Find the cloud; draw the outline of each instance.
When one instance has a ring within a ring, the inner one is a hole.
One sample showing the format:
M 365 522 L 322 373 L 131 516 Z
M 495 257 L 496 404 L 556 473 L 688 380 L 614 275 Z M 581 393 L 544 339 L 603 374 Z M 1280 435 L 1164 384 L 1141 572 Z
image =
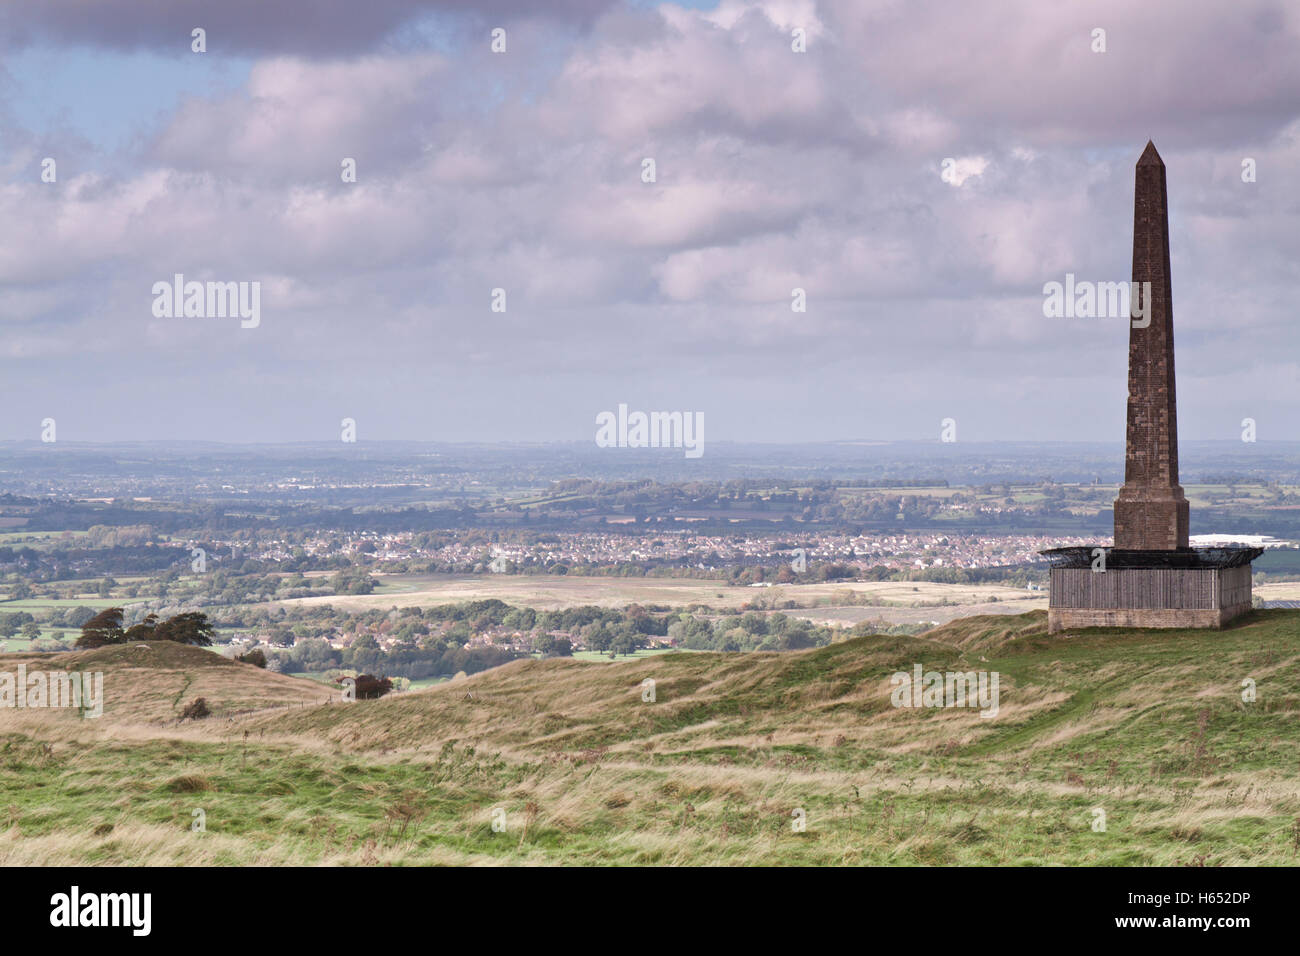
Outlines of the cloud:
M 290 54 L 334 56 L 374 51 L 404 27 L 417 27 L 428 17 L 450 16 L 483 22 L 543 18 L 584 24 L 611 5 L 611 0 L 548 0 L 544 5 L 523 0 L 365 0 L 314 0 L 309 4 L 263 0 L 78 0 L 42 0 L 38 3 L 7 4 L 0 9 L 0 45 L 16 48 L 37 44 L 83 45 L 121 50 L 171 50 L 189 54 L 191 30 L 199 26 L 207 31 L 209 54 L 242 56 Z
M 1229 18 L 1196 4 L 1100 4 L 1085 10 L 1006 0 L 982 9 L 929 2 L 724 2 L 712 11 L 561 3 L 546 21 L 521 20 L 503 57 L 480 42 L 421 42 L 416 20 L 432 11 L 469 18 L 469 5 L 377 3 L 292 36 L 290 5 L 225 3 L 208 37 L 259 30 L 245 84 L 185 98 L 107 158 L 74 128 L 23 129 L 9 107 L 23 80 L 0 83 L 0 219 L 13 226 L 0 237 L 0 337 L 16 422 L 59 402 L 101 437 L 294 438 L 312 409 L 347 405 L 372 437 L 584 438 L 589 404 L 635 399 L 662 407 L 705 408 L 739 438 L 930 437 L 942 409 L 966 408 L 989 438 L 1115 438 L 1115 403 L 1122 424 L 1124 328 L 1042 318 L 1041 286 L 1068 273 L 1101 282 L 1129 278 L 1133 163 L 1153 134 L 1169 167 L 1181 402 L 1203 414 L 1225 383 L 1271 382 L 1270 410 L 1300 422 L 1300 386 L 1286 380 L 1299 339 L 1290 302 L 1299 259 L 1300 77 L 1286 44 L 1295 39 L 1295 16 L 1274 4 L 1245 0 Z M 9 41 L 127 47 L 164 42 L 192 10 L 183 4 L 121 8 L 122 23 L 75 23 L 67 3 L 6 16 Z M 179 271 L 199 280 L 263 281 L 262 326 L 152 317 L 149 287 Z M 179 409 L 139 406 L 147 391 L 99 369 L 142 369 L 153 387 L 199 396 Z M 39 158 L 54 153 L 67 173 L 54 185 L 39 181 Z M 1107 28 L 1108 52 L 1089 51 L 1090 29 Z M 790 30 L 808 29 L 807 53 L 791 50 Z M 507 289 L 508 312 L 490 311 L 492 289 Z M 1240 180 L 1244 156 L 1257 159 L 1258 182 Z M 343 158 L 357 159 L 358 182 L 340 180 Z M 526 17 L 530 4 L 474 8 Z M 815 406 L 821 417 L 801 425 L 790 409 Z M 805 289 L 808 311 L 791 311 L 791 289 Z M 641 181 L 644 158 L 655 159 L 656 182 Z M 940 176 L 946 157 L 958 160 L 950 183 Z
M 944 159 L 944 165 L 948 171 L 948 175 L 945 181 L 950 183 L 956 189 L 972 177 L 982 175 L 989 164 L 988 158 L 983 156 L 969 156 L 949 159 Z

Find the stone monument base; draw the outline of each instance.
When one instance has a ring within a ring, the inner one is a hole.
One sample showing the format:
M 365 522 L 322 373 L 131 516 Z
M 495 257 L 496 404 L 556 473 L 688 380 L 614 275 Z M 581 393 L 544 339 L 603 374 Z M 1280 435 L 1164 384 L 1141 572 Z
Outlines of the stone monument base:
M 1050 571 L 1049 633 L 1090 627 L 1165 628 L 1219 628 L 1252 608 L 1251 561 L 1263 552 L 1256 548 L 1189 549 L 1184 551 L 1143 551 L 1112 549 L 1066 548 L 1042 552 L 1054 563 Z M 1094 553 L 1097 549 L 1105 553 L 1104 565 Z

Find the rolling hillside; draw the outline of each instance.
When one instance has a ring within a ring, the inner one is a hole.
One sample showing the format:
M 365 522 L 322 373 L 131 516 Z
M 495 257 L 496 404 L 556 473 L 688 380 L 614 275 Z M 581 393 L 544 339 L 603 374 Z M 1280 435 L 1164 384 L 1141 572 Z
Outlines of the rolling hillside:
M 320 703 L 329 692 L 319 684 L 272 673 L 229 659 L 211 650 L 163 641 L 109 646 L 93 650 L 56 654 L 26 653 L 0 654 L 0 671 L 16 673 L 21 664 L 29 671 L 103 672 L 104 676 L 104 716 L 97 719 L 112 722 L 174 722 L 185 705 L 202 696 L 216 718 L 261 708 Z M 46 711 L 45 720 L 80 720 L 74 712 Z M 5 711 L 0 708 L 0 728 L 3 724 Z
M 526 660 L 455 682 L 374 701 L 320 706 L 320 685 L 255 670 L 193 648 L 121 648 L 87 653 L 82 666 L 103 668 L 106 685 L 139 688 L 135 700 L 109 699 L 104 718 L 82 721 L 73 712 L 0 710 L 0 785 L 9 796 L 0 862 L 278 863 L 427 863 L 431 862 L 881 864 L 1296 864 L 1300 845 L 1300 612 L 1272 610 L 1221 633 L 1092 631 L 1048 639 L 1044 613 L 962 619 L 919 638 L 873 637 L 784 655 L 680 653 L 611 664 Z M 998 672 L 1000 693 L 998 716 L 983 719 L 976 709 L 892 707 L 890 676 L 918 664 L 926 670 Z M 218 703 L 216 717 L 178 723 L 178 708 L 195 695 Z M 1256 700 L 1241 699 L 1245 680 L 1254 681 Z M 205 832 L 190 830 L 197 809 L 204 813 Z

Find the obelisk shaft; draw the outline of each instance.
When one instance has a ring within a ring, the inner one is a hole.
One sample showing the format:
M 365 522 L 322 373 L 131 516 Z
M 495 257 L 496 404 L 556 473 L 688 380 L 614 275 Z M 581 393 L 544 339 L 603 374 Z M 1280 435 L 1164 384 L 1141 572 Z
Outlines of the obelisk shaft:
M 1170 271 L 1168 215 L 1165 165 L 1150 141 L 1136 166 L 1132 297 L 1144 304 L 1147 312 L 1130 323 L 1125 483 L 1114 506 L 1115 548 L 1168 551 L 1188 548 L 1188 503 L 1179 484 L 1174 349 Z M 1144 297 L 1149 282 L 1150 297 Z

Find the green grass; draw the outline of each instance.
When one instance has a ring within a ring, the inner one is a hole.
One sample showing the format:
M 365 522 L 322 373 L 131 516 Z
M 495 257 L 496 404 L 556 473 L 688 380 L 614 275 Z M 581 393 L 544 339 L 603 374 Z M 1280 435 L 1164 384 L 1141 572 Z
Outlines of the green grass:
M 608 652 L 586 651 L 576 651 L 571 656 L 573 660 L 588 662 L 597 662 L 610 663 L 614 661 L 622 661 L 643 659 L 669 652 L 666 648 L 647 649 L 638 650 L 629 655 L 621 654 L 612 660 Z
M 450 679 L 445 677 L 428 677 L 426 678 L 414 679 L 410 681 L 410 690 L 420 689 L 435 686 L 439 684 L 445 683 Z
M 53 639 L 57 633 L 62 633 L 64 643 L 70 649 L 80 634 L 79 630 L 70 626 L 52 627 L 47 625 L 41 628 L 40 637 L 48 639 Z M 0 638 L 0 642 L 4 647 L 4 651 L 8 653 L 18 653 L 30 650 L 33 641 L 16 635 L 9 638 Z
M 601 667 L 570 659 L 524 660 L 461 680 L 372 702 L 308 707 L 176 726 L 172 707 L 180 673 L 212 690 L 238 679 L 241 700 L 296 692 L 289 678 L 179 653 L 159 661 L 152 705 L 134 703 L 130 720 L 79 721 L 68 713 L 0 711 L 0 785 L 9 834 L 0 844 L 2 863 L 398 863 L 1043 865 L 1297 865 L 1300 847 L 1300 612 L 1260 612 L 1225 632 L 1095 630 L 1048 638 L 1043 614 L 963 619 L 923 635 L 862 638 L 795 654 L 658 653 Z M 1001 678 L 1001 714 L 990 721 L 973 710 L 893 708 L 889 676 L 916 663 L 933 670 L 996 670 Z M 125 650 L 96 659 L 110 677 L 134 658 Z M 206 812 L 207 833 L 189 831 L 194 808 Z M 1242 701 L 1241 683 L 1253 678 L 1258 699 Z M 505 811 L 505 832 L 491 829 L 495 809 Z M 1095 809 L 1106 812 L 1105 832 L 1092 830 Z M 796 808 L 808 822 L 804 833 L 792 828 Z M 646 678 L 655 681 L 655 700 L 643 697 Z
M 145 599 L 119 597 L 115 598 L 83 597 L 72 599 L 37 598 L 16 600 L 0 600 L 0 612 L 7 613 L 17 611 L 31 611 L 37 609 L 76 607 L 83 606 L 93 608 L 102 608 L 122 606 L 128 606 L 133 603 L 139 603 Z
M 299 671 L 301 672 L 285 672 L 290 676 L 313 681 L 319 683 L 333 686 L 333 681 L 325 677 L 324 672 Z

